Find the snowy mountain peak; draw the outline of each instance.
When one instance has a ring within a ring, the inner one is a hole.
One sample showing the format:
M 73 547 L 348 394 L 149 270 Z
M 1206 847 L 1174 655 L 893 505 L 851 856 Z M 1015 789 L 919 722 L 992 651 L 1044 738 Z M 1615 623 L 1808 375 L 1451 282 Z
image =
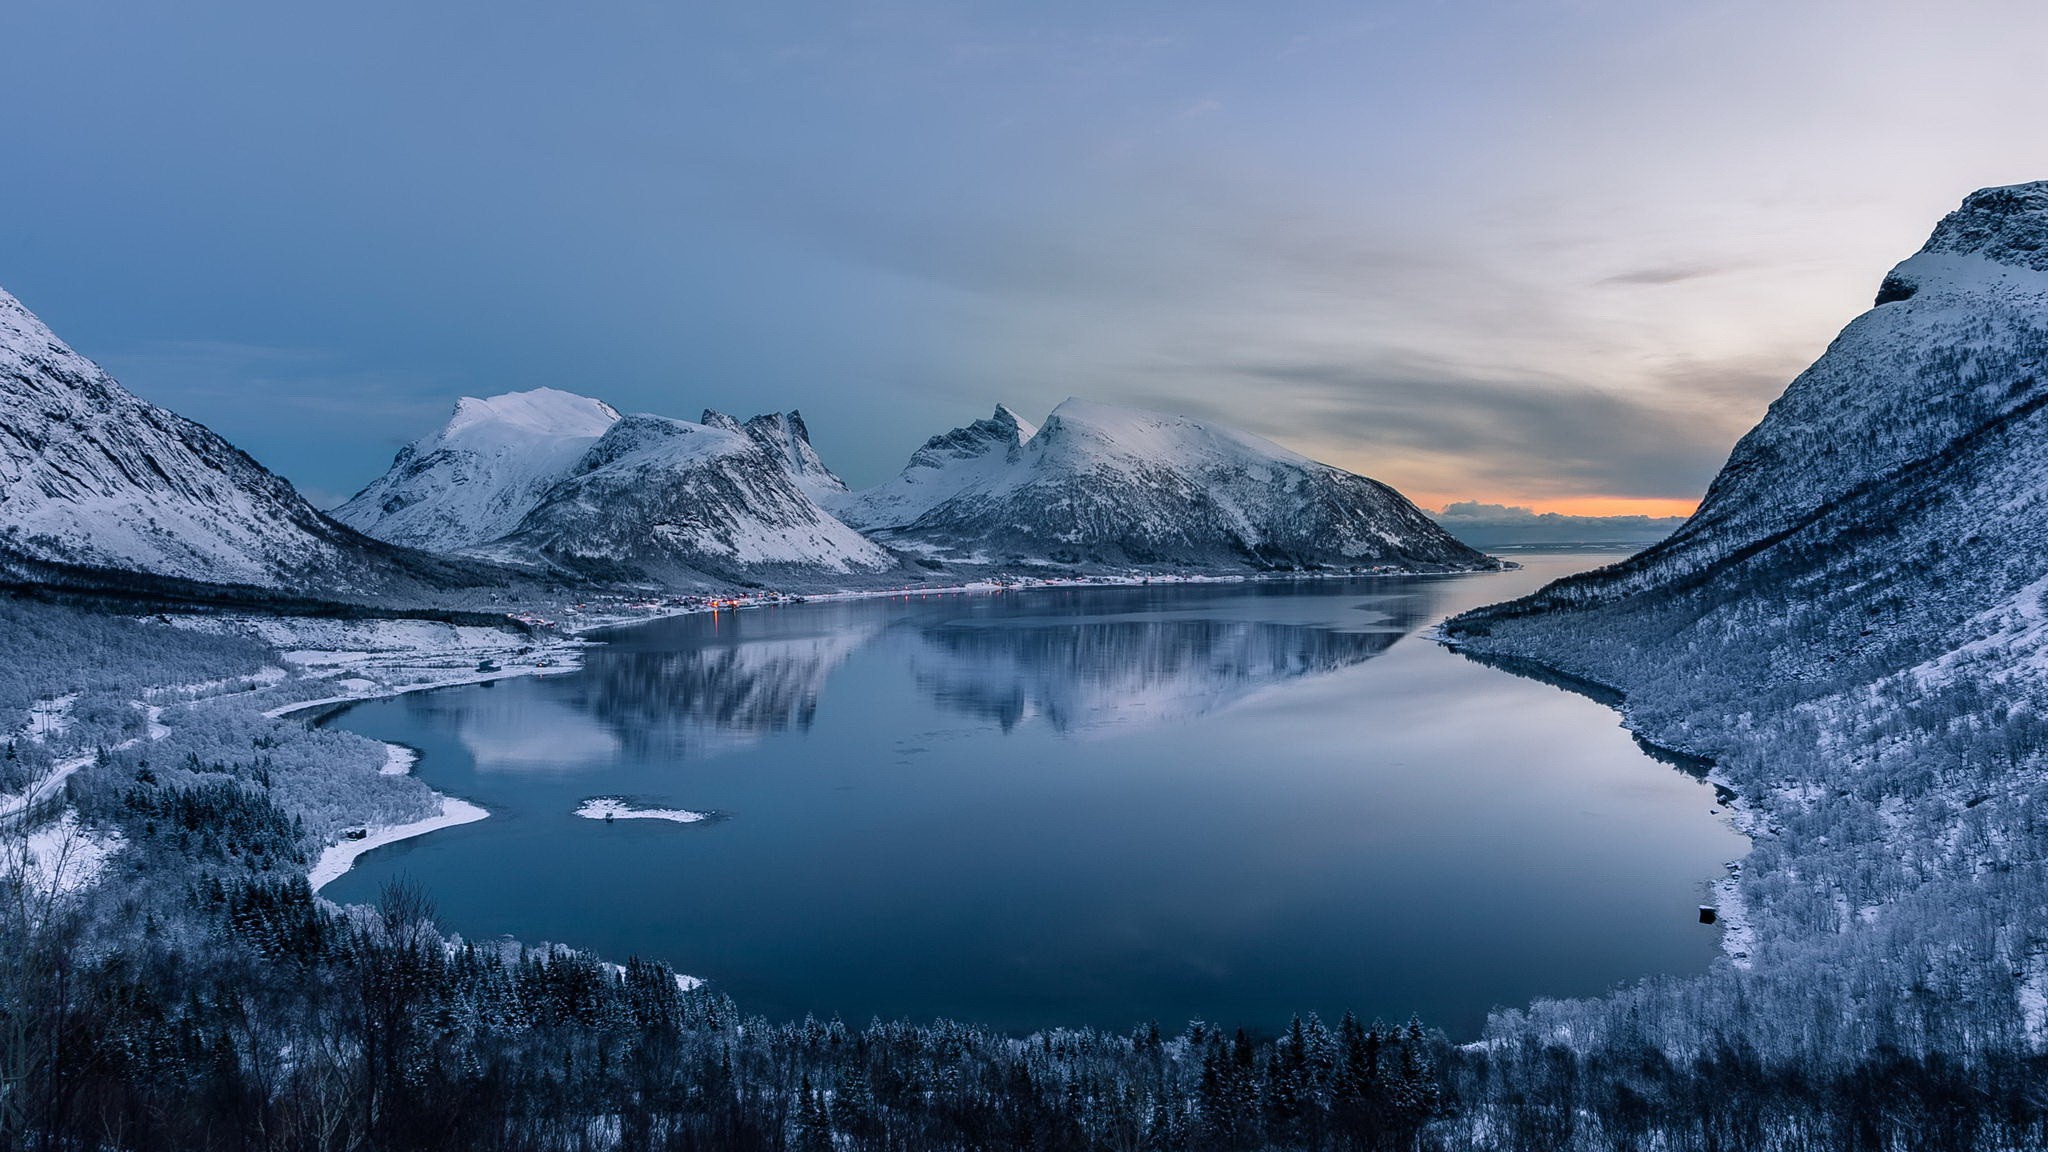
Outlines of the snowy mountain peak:
M 746 422 L 744 431 L 785 466 L 794 480 L 814 499 L 847 491 L 844 482 L 826 466 L 811 444 L 807 426 L 799 412 L 793 410 L 786 413 L 772 413 L 756 416 Z
M 212 582 L 350 594 L 395 586 L 416 573 L 399 571 L 413 559 L 383 550 L 315 512 L 289 484 L 209 430 L 130 394 L 91 361 L 71 350 L 14 296 L 0 290 L 0 558 L 7 566 L 74 565 Z
M 1024 419 L 1006 404 L 998 403 L 992 420 L 999 425 L 1007 424 L 1015 429 L 1020 443 L 1030 441 L 1038 432 L 1038 426 Z
M 464 398 L 447 426 L 400 452 L 391 469 L 336 513 L 377 536 L 431 549 L 567 568 L 605 579 L 654 580 L 681 585 L 753 578 L 773 570 L 802 579 L 821 571 L 843 574 L 879 570 L 893 563 L 885 553 L 819 508 L 809 493 L 844 488 L 811 450 L 800 414 L 760 416 L 745 424 L 712 409 L 697 423 L 646 413 L 622 415 L 601 401 L 549 389 L 482 399 Z
M 444 427 L 399 451 L 390 470 L 334 511 L 335 518 L 371 535 L 397 543 L 439 551 L 455 551 L 508 533 L 548 487 L 555 483 L 622 417 L 610 404 L 550 387 L 483 398 L 462 397 Z
M 2048 180 L 1984 189 L 1969 195 L 1958 209 L 1943 218 L 1924 247 L 1922 253 L 1981 256 L 1993 262 L 2048 272 Z
M 550 487 L 492 552 L 507 558 L 541 557 L 590 572 L 675 583 L 743 579 L 779 571 L 789 574 L 873 572 L 895 563 L 883 551 L 814 502 L 784 456 L 802 422 L 761 416 L 745 425 L 709 409 L 699 424 L 644 413 L 625 416 L 610 428 L 559 482 Z M 780 431 L 781 440 L 763 440 L 770 431 Z
M 655 453 L 671 460 L 743 451 L 749 442 L 730 419 L 725 422 L 732 427 L 709 422 L 695 423 L 647 413 L 625 415 L 582 456 L 571 471 L 572 476 L 586 474 L 639 454 Z
M 511 428 L 535 436 L 600 436 L 621 414 L 603 401 L 544 386 L 530 391 L 506 393 L 486 398 L 466 397 L 459 399 L 452 418 L 437 435 L 443 442 L 474 435 L 486 428 Z
M 10 293 L 0 288 L 0 370 L 19 371 L 31 363 L 51 364 L 64 362 L 74 370 L 98 371 L 97 366 L 81 357 L 60 340 L 41 320 Z
M 1005 405 L 997 405 L 992 416 L 929 438 L 912 456 L 902 471 L 888 482 L 856 493 L 825 497 L 826 506 L 849 523 L 865 529 L 900 527 L 914 522 L 941 503 L 996 476 L 1020 459 L 1026 443 L 1034 438 L 1040 429 L 1021 420 Z
M 1557 594 L 1582 604 L 1688 580 L 1741 559 L 1761 542 L 1814 533 L 1817 525 L 1841 522 L 1846 507 L 1893 488 L 1936 506 L 1931 480 L 1968 454 L 1988 451 L 2048 410 L 2039 368 L 2048 353 L 2048 181 L 1976 191 L 1940 222 L 1923 248 L 1890 271 L 1872 308 L 1850 321 L 1819 359 L 1797 377 L 1735 448 L 1696 512 L 1669 539 L 1609 571 L 1567 581 Z M 2037 480 L 2029 479 L 2011 491 L 2032 492 Z

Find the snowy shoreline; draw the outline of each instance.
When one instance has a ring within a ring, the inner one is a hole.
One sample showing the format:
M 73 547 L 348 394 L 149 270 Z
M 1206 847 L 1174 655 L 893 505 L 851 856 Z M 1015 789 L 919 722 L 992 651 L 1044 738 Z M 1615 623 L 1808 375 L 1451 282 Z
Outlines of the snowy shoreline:
M 1649 739 L 1635 726 L 1624 692 L 1612 686 L 1594 681 L 1528 656 L 1516 657 L 1556 675 L 1561 681 L 1590 685 L 1611 694 L 1622 703 L 1617 704 L 1580 692 L 1620 714 L 1622 728 L 1646 746 L 1702 761 L 1710 766 L 1703 779 L 1720 793 L 1719 805 L 1727 810 L 1728 823 L 1753 842 L 1764 831 L 1767 821 L 1763 814 L 1724 777 L 1711 758 L 1680 748 L 1672 748 Z M 1739 968 L 1751 968 L 1755 934 L 1741 889 L 1742 859 L 1724 862 L 1726 875 L 1703 882 L 1715 901 L 1717 925 L 1721 928 L 1720 949 L 1731 963 Z M 1422 638 L 1452 651 L 1462 651 L 1467 645 L 1447 633 L 1445 619 L 1421 631 Z
M 1027 577 L 1014 581 L 976 580 L 946 585 L 844 590 L 809 593 L 735 597 L 723 603 L 667 606 L 650 612 L 605 616 L 561 627 L 562 633 L 579 639 L 591 633 L 627 628 L 690 615 L 861 600 L 1099 588 L 1128 588 L 1158 585 L 1197 585 L 1391 578 L 1454 577 L 1520 568 L 1514 561 L 1504 561 L 1502 569 L 1478 568 L 1437 571 L 1360 571 L 1197 573 L 1099 575 L 1047 578 Z
M 362 839 L 344 839 L 325 848 L 308 873 L 308 880 L 313 891 L 317 893 L 325 886 L 348 872 L 358 858 L 376 848 L 425 835 L 441 829 L 476 822 L 490 815 L 482 807 L 456 797 L 435 793 L 440 799 L 440 810 L 437 815 L 402 825 L 370 827 Z

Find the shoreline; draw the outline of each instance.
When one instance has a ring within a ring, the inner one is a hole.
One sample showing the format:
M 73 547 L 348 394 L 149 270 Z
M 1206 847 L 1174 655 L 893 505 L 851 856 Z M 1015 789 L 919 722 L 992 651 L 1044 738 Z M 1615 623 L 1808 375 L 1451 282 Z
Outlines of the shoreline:
M 399 825 L 368 827 L 366 836 L 357 840 L 344 839 L 326 847 L 308 871 L 307 878 L 313 893 L 318 894 L 322 888 L 349 872 L 358 858 L 377 848 L 422 836 L 434 831 L 479 821 L 488 817 L 488 811 L 471 802 L 435 791 L 440 801 L 440 813 L 421 820 Z
M 738 599 L 726 604 L 678 606 L 638 615 L 610 617 L 560 628 L 563 634 L 579 639 L 591 633 L 631 627 L 689 615 L 885 598 L 1005 593 L 1094 588 L 1128 588 L 1155 585 L 1187 585 L 1326 580 L 1446 577 L 1475 575 L 1521 568 L 1515 561 L 1503 561 L 1502 566 L 1434 571 L 1397 570 L 1342 572 L 1327 571 L 1313 572 L 1182 573 L 1118 576 L 1097 575 L 1056 578 L 1027 577 L 1017 582 L 975 580 L 957 584 L 876 589 L 855 589 L 799 594 L 776 593 L 757 600 Z
M 1725 778 L 1712 758 L 1655 740 L 1637 729 L 1624 690 L 1556 667 L 1537 658 L 1521 655 L 1497 655 L 1474 650 L 1445 631 L 1446 619 L 1420 631 L 1422 638 L 1483 665 L 1519 661 L 1548 673 L 1546 680 L 1563 690 L 1575 692 L 1619 714 L 1621 727 L 1654 759 L 1653 750 L 1699 762 L 1706 767 L 1697 777 L 1714 788 L 1729 825 L 1753 843 L 1767 823 L 1765 815 Z M 1714 899 L 1722 954 L 1735 968 L 1750 969 L 1753 964 L 1752 953 L 1756 936 L 1740 886 L 1745 856 L 1722 864 L 1726 874 L 1703 882 Z

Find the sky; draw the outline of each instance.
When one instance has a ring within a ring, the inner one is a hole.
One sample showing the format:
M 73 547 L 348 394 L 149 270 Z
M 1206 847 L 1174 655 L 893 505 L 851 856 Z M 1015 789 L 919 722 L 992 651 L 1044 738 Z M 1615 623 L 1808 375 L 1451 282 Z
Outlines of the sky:
M 10 62 L 0 73 L 0 283 L 137 393 L 211 426 L 326 504 L 369 482 L 401 445 L 438 425 L 458 398 L 549 385 L 672 416 L 801 408 L 823 457 L 858 488 L 889 476 L 924 438 L 1008 404 L 1035 419 L 1068 395 L 1217 419 L 1393 484 L 1428 508 L 1468 500 L 1576 514 L 1683 514 L 1736 439 L 1969 190 L 2048 176 L 2040 76 L 2048 71 L 2048 4 L 1586 0 L 1406 3 L 548 3 L 122 3 L 10 0 L 0 20 Z

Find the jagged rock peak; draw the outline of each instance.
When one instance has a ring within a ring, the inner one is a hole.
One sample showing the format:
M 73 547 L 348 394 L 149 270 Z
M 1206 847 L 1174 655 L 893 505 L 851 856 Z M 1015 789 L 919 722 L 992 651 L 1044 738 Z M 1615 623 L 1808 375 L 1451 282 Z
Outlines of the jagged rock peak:
M 699 422 L 706 426 L 736 432 L 742 431 L 742 424 L 735 418 L 717 409 L 705 408 Z
M 997 403 L 992 420 L 999 427 L 1014 430 L 1019 442 L 1027 442 L 1035 436 L 1039 427 L 1024 419 L 1006 404 Z
M 844 482 L 826 466 L 810 442 L 807 426 L 798 410 L 785 413 L 771 413 L 754 416 L 744 424 L 744 432 L 782 464 L 801 487 L 815 499 L 845 492 Z
M 745 429 L 758 437 L 765 435 L 779 438 L 786 437 L 807 445 L 810 441 L 807 427 L 799 411 L 792 410 L 786 413 L 768 413 L 754 416 L 745 423 Z
M 1966 197 L 1962 205 L 1939 223 L 1922 251 L 1927 253 L 1978 255 L 1994 262 L 2048 272 L 2048 180 L 1979 190 Z

